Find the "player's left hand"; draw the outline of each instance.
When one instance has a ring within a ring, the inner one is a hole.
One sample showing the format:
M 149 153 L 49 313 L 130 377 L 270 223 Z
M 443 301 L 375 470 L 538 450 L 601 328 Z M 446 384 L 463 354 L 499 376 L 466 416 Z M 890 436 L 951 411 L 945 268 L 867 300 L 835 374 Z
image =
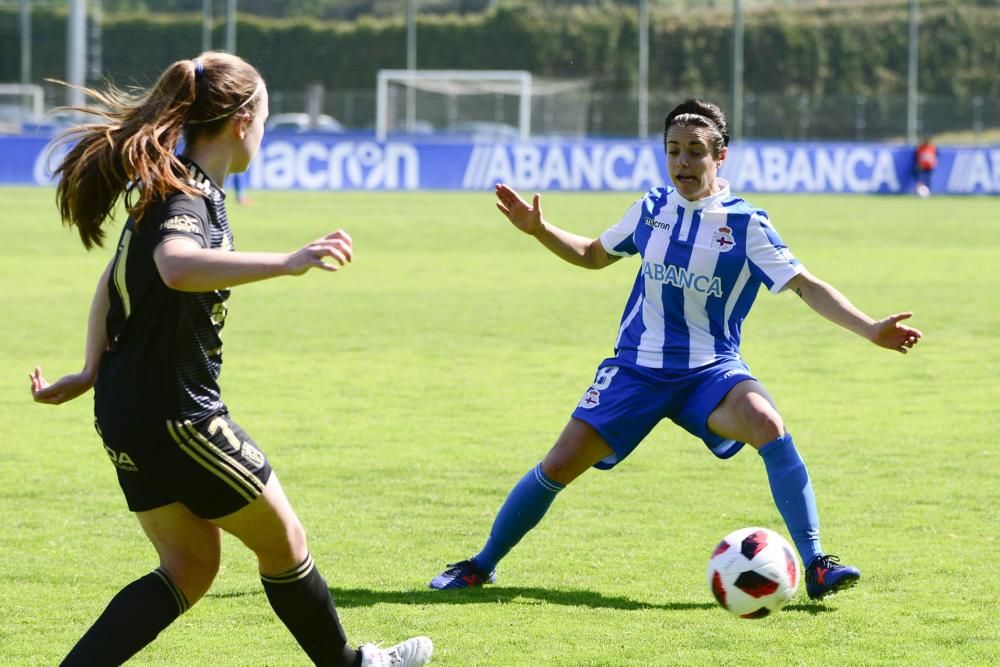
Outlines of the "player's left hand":
M 336 272 L 342 267 L 351 262 L 353 258 L 353 244 L 351 236 L 345 230 L 337 230 L 325 236 L 312 242 L 295 252 L 288 255 L 285 263 L 288 271 L 291 275 L 301 275 L 311 268 L 319 268 L 326 271 Z
M 871 338 L 872 342 L 882 347 L 898 351 L 905 354 L 911 348 L 918 343 L 922 335 L 921 331 L 900 322 L 911 317 L 913 312 L 904 312 L 891 315 L 874 323 Z
M 31 391 L 35 402 L 57 405 L 71 400 L 90 390 L 93 385 L 93 380 L 89 374 L 82 372 L 67 375 L 50 385 L 43 376 L 40 367 L 35 367 L 34 371 L 28 375 L 31 381 Z

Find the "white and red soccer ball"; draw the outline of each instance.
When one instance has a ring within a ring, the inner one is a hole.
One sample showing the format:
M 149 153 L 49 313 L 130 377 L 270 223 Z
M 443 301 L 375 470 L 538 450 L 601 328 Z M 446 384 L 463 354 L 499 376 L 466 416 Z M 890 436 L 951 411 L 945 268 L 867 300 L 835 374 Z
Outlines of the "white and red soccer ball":
M 766 528 L 750 527 L 730 532 L 715 548 L 709 560 L 707 574 L 709 587 L 718 603 L 728 611 L 743 618 L 761 618 L 780 609 L 794 597 L 802 574 L 799 562 L 791 545 L 779 534 Z

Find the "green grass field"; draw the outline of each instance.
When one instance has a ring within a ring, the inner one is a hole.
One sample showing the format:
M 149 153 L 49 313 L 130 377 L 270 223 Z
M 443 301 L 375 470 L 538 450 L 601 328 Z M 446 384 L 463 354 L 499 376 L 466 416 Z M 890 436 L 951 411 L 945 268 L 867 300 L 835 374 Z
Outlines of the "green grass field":
M 819 502 L 825 548 L 864 571 L 860 587 L 817 605 L 800 594 L 783 612 L 759 621 L 738 620 L 717 608 L 705 584 L 705 563 L 720 536 L 741 526 L 766 525 L 787 534 L 771 499 L 762 464 L 750 449 L 730 461 L 717 461 L 699 441 L 666 422 L 615 472 L 590 472 L 561 494 L 544 522 L 501 564 L 498 585 L 453 595 L 425 588 L 442 566 L 478 550 L 508 489 L 548 450 L 611 345 L 637 262 L 628 260 L 596 273 L 562 263 L 509 225 L 493 208 L 492 194 L 307 194 L 256 192 L 254 205 L 230 210 L 239 249 L 290 250 L 339 226 L 354 236 L 356 261 L 339 274 L 315 273 L 237 288 L 230 301 L 222 390 L 232 411 L 269 455 L 309 533 L 311 549 L 333 592 L 351 641 L 393 643 L 416 633 L 432 636 L 441 667 L 685 665 L 986 665 L 1000 662 L 997 529 L 1000 524 L 1000 381 L 1000 300 L 991 281 L 1000 248 L 996 198 L 761 196 L 750 199 L 765 208 L 798 258 L 874 317 L 909 309 L 926 337 L 908 357 L 879 349 L 818 317 L 792 295 L 761 295 L 744 331 L 744 356 L 775 397 L 808 465 Z M 0 189 L 5 231 L 0 257 L 4 325 L 0 331 L 0 471 L 3 525 L 0 546 L 0 665 L 56 665 L 120 587 L 156 566 L 154 552 L 129 514 L 91 422 L 90 396 L 59 407 L 32 404 L 26 374 L 39 363 L 50 380 L 80 367 L 89 298 L 110 251 L 84 252 L 74 232 L 60 228 L 50 189 Z M 227 537 L 220 574 L 211 593 L 133 660 L 138 665 L 305 665 L 307 660 L 266 603 L 251 553 Z M 553 193 L 542 198 L 548 220 L 593 236 L 618 219 L 633 195 Z

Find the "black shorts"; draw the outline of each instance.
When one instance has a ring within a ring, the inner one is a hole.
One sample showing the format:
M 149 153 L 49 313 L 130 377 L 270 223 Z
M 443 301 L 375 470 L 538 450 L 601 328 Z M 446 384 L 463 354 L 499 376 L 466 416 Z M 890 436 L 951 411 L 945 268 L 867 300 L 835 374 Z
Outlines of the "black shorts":
M 269 462 L 247 433 L 224 412 L 193 422 L 189 420 L 135 421 L 113 418 L 100 418 L 95 423 L 104 443 L 106 452 L 117 471 L 118 479 L 130 510 L 134 512 L 147 511 L 175 502 L 181 502 L 196 515 L 208 519 L 220 518 L 242 508 L 262 494 L 271 473 Z

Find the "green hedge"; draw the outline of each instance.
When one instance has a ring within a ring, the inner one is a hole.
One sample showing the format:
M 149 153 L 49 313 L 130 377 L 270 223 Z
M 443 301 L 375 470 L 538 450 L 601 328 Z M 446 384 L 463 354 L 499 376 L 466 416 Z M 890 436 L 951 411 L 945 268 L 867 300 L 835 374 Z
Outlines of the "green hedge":
M 907 3 L 883 0 L 845 7 L 748 12 L 745 17 L 745 90 L 749 93 L 905 95 L 907 60 Z M 420 68 L 527 69 L 540 76 L 590 78 L 607 89 L 632 94 L 637 73 L 637 16 L 633 8 L 542 10 L 532 6 L 477 15 L 421 17 L 418 29 L 418 59 Z M 237 50 L 260 68 L 273 90 L 301 90 L 309 83 L 322 82 L 330 89 L 372 89 L 378 68 L 405 68 L 405 25 L 399 20 L 364 19 L 350 23 L 240 17 Z M 946 0 L 921 9 L 920 90 L 925 95 L 1000 95 L 1000 12 L 978 5 Z M 731 84 L 731 17 L 728 13 L 696 12 L 685 14 L 654 12 L 651 18 L 650 88 L 655 91 L 727 91 Z M 108 15 L 103 22 L 103 69 L 107 77 L 120 85 L 149 83 L 172 60 L 196 55 L 201 47 L 200 15 Z M 65 78 L 66 11 L 36 9 L 33 13 L 33 79 Z M 21 75 L 17 9 L 0 8 L 0 81 L 18 81 Z M 218 25 L 212 38 L 215 45 L 224 44 L 224 26 Z

